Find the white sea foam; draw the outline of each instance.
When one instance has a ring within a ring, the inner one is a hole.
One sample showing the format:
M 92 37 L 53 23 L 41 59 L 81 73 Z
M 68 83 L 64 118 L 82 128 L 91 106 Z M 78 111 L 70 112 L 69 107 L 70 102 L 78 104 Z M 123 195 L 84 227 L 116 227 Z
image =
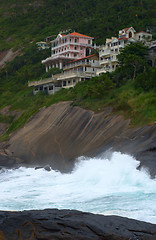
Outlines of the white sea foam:
M 15 170 L 6 170 L 0 173 L 0 210 L 20 210 L 54 208 L 65 209 L 74 209 L 96 213 L 104 214 L 125 216 L 151 222 L 156 224 L 156 179 L 151 179 L 146 172 L 137 170 L 139 163 L 131 156 L 117 152 L 114 152 L 109 160 L 105 158 L 90 158 L 80 157 L 72 173 L 68 174 L 62 174 L 59 172 L 53 170 L 49 172 L 43 169 L 36 170 L 32 168 L 26 168 L 22 167 Z

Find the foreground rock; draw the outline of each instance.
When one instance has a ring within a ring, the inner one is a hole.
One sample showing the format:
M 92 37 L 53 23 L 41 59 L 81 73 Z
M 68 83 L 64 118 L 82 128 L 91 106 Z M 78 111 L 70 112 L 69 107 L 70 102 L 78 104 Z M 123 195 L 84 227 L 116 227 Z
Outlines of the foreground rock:
M 141 128 L 137 128 L 133 129 L 129 127 L 130 120 L 125 120 L 122 115 L 111 115 L 112 108 L 106 108 L 103 112 L 96 114 L 94 112 L 85 110 L 79 107 L 73 107 L 70 102 L 63 102 L 61 103 L 55 104 L 47 108 L 43 108 L 33 117 L 30 120 L 27 124 L 12 135 L 9 142 L 5 148 L 10 153 L 9 158 L 18 159 L 28 166 L 43 166 L 50 165 L 52 168 L 57 169 L 63 172 L 69 171 L 73 168 L 76 158 L 82 155 L 93 156 L 103 152 L 109 149 L 131 154 L 141 161 L 141 166 L 147 167 L 153 177 L 156 175 L 156 124 L 149 125 Z M 1 159 L 0 162 L 0 167 L 1 166 Z
M 28 239 L 33 240 L 56 240 L 60 239 L 73 240 L 91 240 L 95 239 L 108 240 L 156 240 L 156 225 L 126 218 L 115 216 L 110 216 L 96 215 L 73 210 L 66 210 L 48 209 L 46 210 L 42 210 L 18 212 L 0 212 L 0 240 L 24 240 Z

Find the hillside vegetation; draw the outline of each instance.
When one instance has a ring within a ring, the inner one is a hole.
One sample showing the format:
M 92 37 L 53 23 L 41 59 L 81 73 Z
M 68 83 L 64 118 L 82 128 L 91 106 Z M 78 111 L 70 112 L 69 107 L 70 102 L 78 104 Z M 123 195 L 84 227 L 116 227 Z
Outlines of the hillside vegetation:
M 153 31 L 153 36 L 156 36 L 156 24 L 155 20 L 156 6 L 156 0 L 132 0 L 128 1 L 114 0 L 113 1 L 103 0 L 92 1 L 90 0 L 82 1 L 70 0 L 66 1 L 44 0 L 37 1 L 23 0 L 17 1 L 9 0 L 6 2 L 0 0 L 0 17 L 0 50 L 12 48 L 15 50 L 20 49 L 20 56 L 18 56 L 11 62 L 6 65 L 0 72 L 0 109 L 9 105 L 12 110 L 16 109 L 22 112 L 20 116 L 16 119 L 10 115 L 4 116 L 0 116 L 0 122 L 4 122 L 9 123 L 9 127 L 2 139 L 6 139 L 12 131 L 14 131 L 20 127 L 36 112 L 43 106 L 48 106 L 56 102 L 69 100 L 73 101 L 73 105 L 78 105 L 98 112 L 103 110 L 105 106 L 112 105 L 115 112 L 124 114 L 126 118 L 130 116 L 132 125 L 141 125 L 149 123 L 153 123 L 156 119 L 156 115 L 155 104 L 156 106 L 155 82 L 156 70 L 151 68 L 145 60 L 143 55 L 139 53 L 133 56 L 133 52 L 128 52 L 129 58 L 134 57 L 137 68 L 134 76 L 133 65 L 126 59 L 119 59 L 121 67 L 111 74 L 105 74 L 99 77 L 93 78 L 89 82 L 79 83 L 74 89 L 62 90 L 52 96 L 48 96 L 40 93 L 36 96 L 33 96 L 32 89 L 27 87 L 27 82 L 33 80 L 38 80 L 48 76 L 45 72 L 45 67 L 41 64 L 41 60 L 51 55 L 49 50 L 39 51 L 35 46 L 36 41 L 42 40 L 47 36 L 52 35 L 54 38 L 58 32 L 65 29 L 71 29 L 94 37 L 97 43 L 104 43 L 106 37 L 117 34 L 119 29 L 132 25 L 137 31 L 144 30 L 148 27 Z M 59 70 L 54 69 L 54 74 Z M 144 54 L 146 49 L 142 49 Z
M 7 49 L 11 47 L 15 49 L 22 48 L 31 42 L 35 42 L 39 40 L 44 40 L 45 37 L 51 35 L 55 37 L 60 31 L 68 29 L 93 36 L 98 43 L 103 44 L 105 38 L 116 34 L 117 36 L 119 30 L 125 27 L 132 26 L 138 31 L 145 30 L 148 26 L 152 31 L 154 36 L 156 36 L 156 22 L 155 18 L 156 12 L 156 0 L 130 0 L 126 1 L 120 0 L 98 0 L 94 1 L 90 0 L 46 0 L 38 0 L 34 1 L 30 0 L 10 0 L 6 1 L 0 0 L 0 49 Z

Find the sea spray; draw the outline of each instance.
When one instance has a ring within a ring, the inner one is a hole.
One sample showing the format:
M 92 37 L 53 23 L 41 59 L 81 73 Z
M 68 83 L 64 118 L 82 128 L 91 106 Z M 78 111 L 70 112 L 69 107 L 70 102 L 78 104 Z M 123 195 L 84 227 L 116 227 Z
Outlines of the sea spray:
M 103 157 L 91 158 L 82 157 L 78 158 L 75 168 L 70 174 L 61 174 L 60 172 L 52 170 L 53 171 L 48 172 L 43 169 L 36 170 L 32 168 L 26 168 L 22 167 L 18 169 L 1 171 L 0 178 L 0 187 L 1 191 L 0 198 L 0 210 L 21 210 L 36 209 L 55 208 L 74 209 L 96 213 L 105 214 L 114 214 L 151 222 L 156 223 L 156 180 L 150 178 L 150 177 L 145 170 L 138 171 L 139 162 L 131 156 L 117 152 L 114 152 L 109 160 Z

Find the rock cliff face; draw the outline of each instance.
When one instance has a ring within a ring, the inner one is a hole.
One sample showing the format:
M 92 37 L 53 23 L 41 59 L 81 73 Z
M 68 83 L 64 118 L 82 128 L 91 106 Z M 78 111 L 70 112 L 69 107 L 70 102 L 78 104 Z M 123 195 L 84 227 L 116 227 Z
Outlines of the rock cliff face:
M 33 240 L 53 240 L 51 239 L 59 240 L 63 239 L 70 240 L 125 240 L 156 240 L 156 225 L 126 218 L 115 216 L 110 216 L 94 215 L 94 214 L 71 210 L 62 210 L 52 209 L 54 210 L 46 209 L 48 210 L 36 211 L 12 212 L 0 212 L 0 240 L 27 240 L 25 239 Z
M 96 114 L 94 112 L 71 106 L 70 102 L 63 102 L 51 106 L 47 108 L 43 108 L 33 117 L 30 120 L 25 126 L 12 135 L 8 144 L 5 149 L 6 154 L 3 154 L 3 163 L 6 162 L 4 158 L 9 156 L 9 159 L 12 159 L 12 166 L 15 160 L 19 164 L 21 160 L 25 164 L 37 166 L 44 166 L 49 164 L 54 168 L 58 169 L 61 171 L 68 171 L 72 169 L 76 157 L 83 155 L 92 156 L 99 154 L 109 149 L 131 154 L 141 161 L 141 166 L 145 166 L 148 167 L 152 176 L 156 175 L 156 124 L 151 125 L 135 129 L 129 127 L 130 120 L 125 120 L 121 115 L 111 115 L 111 108 L 107 108 L 104 112 Z M 4 165 L 3 164 L 1 159 L 0 165 Z

